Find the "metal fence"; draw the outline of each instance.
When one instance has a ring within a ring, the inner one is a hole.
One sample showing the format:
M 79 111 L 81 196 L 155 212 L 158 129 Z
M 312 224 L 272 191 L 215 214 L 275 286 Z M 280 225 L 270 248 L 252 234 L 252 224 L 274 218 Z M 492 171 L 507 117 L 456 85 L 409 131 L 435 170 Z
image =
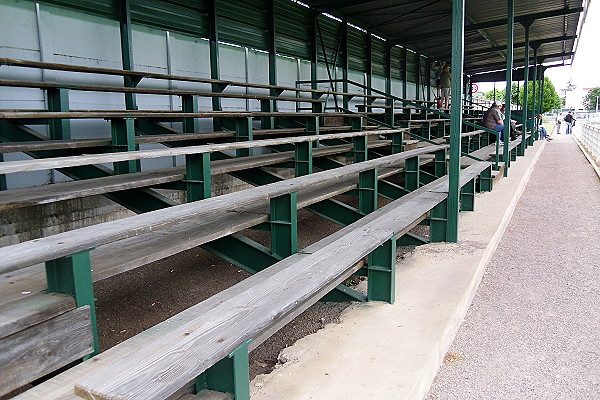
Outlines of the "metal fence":
M 584 123 L 582 123 L 580 128 L 574 133 L 588 151 L 596 161 L 600 160 L 600 124 L 595 124 L 589 120 Z

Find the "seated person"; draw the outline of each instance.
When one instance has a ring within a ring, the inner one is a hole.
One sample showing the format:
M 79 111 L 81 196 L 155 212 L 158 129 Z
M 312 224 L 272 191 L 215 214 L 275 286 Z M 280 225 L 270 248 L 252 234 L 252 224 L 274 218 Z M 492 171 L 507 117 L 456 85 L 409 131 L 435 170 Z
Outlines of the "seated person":
M 503 135 L 504 129 L 503 118 L 499 108 L 500 102 L 494 101 L 488 110 L 485 111 L 483 118 L 483 126 L 487 128 L 495 131 L 500 133 L 500 141 L 503 142 Z

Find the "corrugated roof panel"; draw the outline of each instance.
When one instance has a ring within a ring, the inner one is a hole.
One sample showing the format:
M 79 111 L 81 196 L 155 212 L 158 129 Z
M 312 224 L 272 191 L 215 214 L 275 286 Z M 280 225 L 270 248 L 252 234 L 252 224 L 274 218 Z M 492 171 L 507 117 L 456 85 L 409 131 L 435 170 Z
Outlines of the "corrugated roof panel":
M 115 19 L 118 17 L 118 10 L 113 0 L 40 0 L 39 3 L 53 5 L 73 10 L 81 11 L 89 14 Z
M 276 44 L 277 52 L 282 54 L 305 59 L 310 59 L 310 36 L 309 32 L 310 28 L 311 11 L 305 7 L 301 7 L 289 0 L 275 0 L 275 7 L 276 29 Z
M 348 60 L 349 68 L 357 71 L 366 72 L 367 68 L 367 50 L 368 40 L 370 36 L 368 33 L 358 30 L 349 26 L 348 29 Z
M 193 2 L 158 0 L 132 0 L 130 4 L 132 22 L 156 28 L 161 28 L 167 30 L 190 34 L 202 37 L 208 37 L 208 29 L 207 11 L 202 1 Z
M 251 1 L 241 0 L 235 1 L 218 1 L 217 5 L 219 40 L 240 45 L 262 50 L 268 50 L 266 0 L 255 0 Z

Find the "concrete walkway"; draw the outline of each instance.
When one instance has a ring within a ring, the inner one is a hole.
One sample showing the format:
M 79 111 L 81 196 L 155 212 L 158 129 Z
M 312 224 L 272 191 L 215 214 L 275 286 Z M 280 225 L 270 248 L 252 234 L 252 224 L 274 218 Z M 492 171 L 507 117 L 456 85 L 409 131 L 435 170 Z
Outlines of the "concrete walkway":
M 447 358 L 428 395 L 430 400 L 473 399 L 600 399 L 600 180 L 572 138 L 563 133 L 546 145 L 511 221 L 487 269 L 481 286 Z
M 475 212 L 465 212 L 460 215 L 459 234 L 460 242 L 455 244 L 438 243 L 418 247 L 412 255 L 398 262 L 396 304 L 369 303 L 351 307 L 343 314 L 341 323 L 329 325 L 324 329 L 299 341 L 280 355 L 281 364 L 269 375 L 259 376 L 251 382 L 252 400 L 355 399 L 424 399 L 477 291 L 486 266 L 494 253 L 539 157 L 545 146 L 555 153 L 552 147 L 555 143 L 538 142 L 513 164 L 509 177 L 502 179 L 492 192 L 477 196 Z M 538 239 L 544 231 L 537 231 L 517 240 L 530 242 L 529 249 L 540 249 L 534 254 L 545 254 L 544 246 Z M 480 337 L 494 339 L 500 328 L 488 329 L 489 315 L 482 315 L 483 328 L 477 328 Z M 530 226 L 537 230 L 546 217 L 541 202 L 532 212 L 539 213 L 538 222 Z M 518 267 L 522 269 L 536 263 L 519 258 Z M 440 399 L 447 399 L 445 385 L 440 392 L 431 392 Z M 527 287 L 539 286 L 536 273 L 529 276 L 535 282 L 527 283 Z M 482 396 L 477 390 L 471 388 L 474 398 L 508 398 Z M 567 207 L 576 220 L 581 218 L 576 208 Z M 569 294 L 577 293 L 581 288 L 571 282 Z M 555 187 L 556 178 L 542 182 L 550 188 Z M 552 197 L 544 200 L 561 205 L 566 203 Z M 597 252 L 587 255 L 589 264 L 597 256 Z M 457 388 L 463 385 L 459 378 L 456 383 Z M 570 236 L 573 231 L 567 231 L 562 236 Z M 586 239 L 593 239 L 590 231 Z M 576 179 L 564 177 L 573 183 Z M 478 366 L 472 369 L 478 375 Z M 513 341 L 506 339 L 505 346 Z M 598 316 L 588 316 L 590 321 Z M 461 393 L 454 398 L 464 398 Z M 528 303 L 525 310 L 532 310 Z M 578 272 L 577 279 L 583 278 Z

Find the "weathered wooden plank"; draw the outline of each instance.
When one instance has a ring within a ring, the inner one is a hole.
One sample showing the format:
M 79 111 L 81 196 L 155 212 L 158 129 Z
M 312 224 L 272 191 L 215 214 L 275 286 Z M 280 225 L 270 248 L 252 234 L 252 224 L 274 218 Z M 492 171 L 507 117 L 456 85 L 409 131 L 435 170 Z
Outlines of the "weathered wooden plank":
M 0 395 L 7 393 L 19 387 L 43 376 L 61 367 L 89 354 L 93 351 L 93 341 L 89 305 L 68 312 L 42 323 L 4 338 L 0 340 Z
M 234 209 L 242 205 L 263 199 L 267 199 L 322 183 L 331 182 L 374 168 L 381 168 L 396 164 L 406 158 L 438 150 L 448 146 L 431 146 L 426 148 L 413 150 L 317 173 L 270 184 L 238 192 L 171 207 L 164 210 L 159 210 L 75 230 L 10 246 L 0 248 L 0 259 L 4 260 L 0 268 L 0 273 L 6 273 L 26 266 L 72 254 L 112 242 L 170 226 L 188 220 L 216 213 L 225 209 Z
M 29 296 L 25 296 L 21 299 L 0 306 L 0 339 L 18 332 L 37 324 L 55 317 L 75 308 L 75 302 L 72 296 L 58 293 L 39 293 Z
M 386 241 L 396 232 L 405 229 L 421 216 L 426 213 L 445 196 L 437 193 L 426 192 L 420 196 L 391 211 L 387 214 L 351 232 L 314 253 L 307 255 L 290 268 L 259 283 L 253 290 L 239 294 L 233 301 L 236 306 L 227 302 L 149 345 L 147 349 L 111 367 L 111 376 L 101 372 L 86 378 L 75 384 L 75 394 L 88 399 L 157 399 L 166 397 L 235 349 L 245 340 L 259 336 L 262 331 L 267 330 L 276 322 L 310 300 L 316 301 L 313 296 L 324 286 L 341 282 L 347 275 L 350 268 L 362 260 L 364 256 Z M 282 282 L 287 288 L 281 291 Z
M 312 142 L 320 140 L 339 139 L 367 136 L 397 132 L 396 130 L 387 130 L 374 132 L 370 131 L 352 132 L 332 134 L 280 138 L 228 143 L 191 146 L 176 148 L 145 150 L 106 154 L 97 154 L 78 156 L 72 156 L 20 161 L 5 162 L 0 164 L 0 174 L 7 174 L 19 172 L 26 172 L 50 169 L 80 166 L 84 165 L 108 163 L 166 157 L 215 152 L 228 150 L 253 148 L 305 142 Z

